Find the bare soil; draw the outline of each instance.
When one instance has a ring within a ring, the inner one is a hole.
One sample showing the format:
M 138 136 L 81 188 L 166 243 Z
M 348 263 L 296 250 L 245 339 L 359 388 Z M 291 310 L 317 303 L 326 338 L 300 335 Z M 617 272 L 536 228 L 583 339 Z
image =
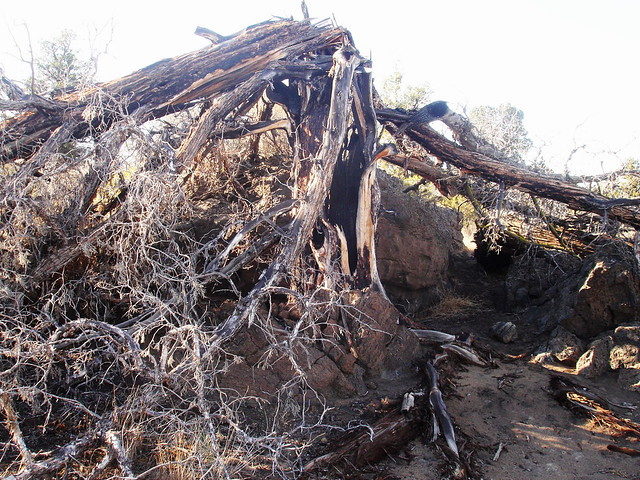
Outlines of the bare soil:
M 615 438 L 606 425 L 599 425 L 592 420 L 575 414 L 557 402 L 550 394 L 549 385 L 550 377 L 556 374 L 573 375 L 573 371 L 561 366 L 546 368 L 530 363 L 526 355 L 522 360 L 507 361 L 496 360 L 496 369 L 462 365 L 453 377 L 449 377 L 446 402 L 450 413 L 458 429 L 459 438 L 464 450 L 472 452 L 472 464 L 477 478 L 489 480 L 534 479 L 556 480 L 573 479 L 595 480 L 624 479 L 640 480 L 640 459 L 607 450 L 607 445 L 614 444 L 639 448 L 639 444 Z M 419 479 L 430 480 L 449 478 L 443 454 L 423 440 L 416 440 L 402 453 L 389 458 L 381 466 L 387 475 L 379 478 L 400 480 Z M 527 353 L 542 340 L 524 326 L 520 325 L 521 339 L 509 345 L 500 344 L 488 338 L 488 327 L 497 320 L 508 320 L 518 323 L 518 318 L 488 310 L 465 318 L 432 321 L 450 333 L 472 332 L 494 350 L 512 354 Z M 580 378 L 581 383 L 588 385 L 590 390 L 603 396 L 613 403 L 640 406 L 640 394 L 620 389 L 612 375 L 590 381 Z M 640 421 L 640 409 L 626 408 L 615 412 L 636 422 Z M 501 443 L 503 447 L 498 459 L 493 459 Z M 426 324 L 426 328 L 436 328 L 435 324 Z

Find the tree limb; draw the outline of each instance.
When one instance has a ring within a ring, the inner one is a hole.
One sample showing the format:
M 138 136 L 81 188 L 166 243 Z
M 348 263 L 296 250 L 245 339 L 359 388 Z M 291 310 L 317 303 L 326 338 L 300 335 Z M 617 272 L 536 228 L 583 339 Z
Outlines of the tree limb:
M 609 217 L 640 229 L 640 213 L 618 204 L 617 199 L 610 199 L 565 181 L 531 171 L 523 167 L 502 161 L 486 154 L 471 150 L 446 139 L 428 126 L 420 125 L 411 125 L 406 132 L 410 138 L 418 143 L 431 154 L 459 168 L 465 173 L 483 178 L 495 182 L 502 182 L 506 185 L 527 193 L 561 202 L 573 209 L 602 214 L 606 211 Z M 406 121 L 407 116 L 394 110 L 384 109 L 376 111 L 381 121 L 388 121 L 398 126 Z

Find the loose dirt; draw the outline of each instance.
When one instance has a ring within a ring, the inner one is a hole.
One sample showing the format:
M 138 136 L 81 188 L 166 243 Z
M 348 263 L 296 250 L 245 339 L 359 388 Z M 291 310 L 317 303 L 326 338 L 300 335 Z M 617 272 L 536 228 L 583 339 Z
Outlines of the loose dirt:
M 459 432 L 459 442 L 465 450 L 473 452 L 472 462 L 478 478 L 489 480 L 543 479 L 548 480 L 582 479 L 589 480 L 628 479 L 640 480 L 640 459 L 607 450 L 607 445 L 615 444 L 639 448 L 638 444 L 614 438 L 606 425 L 598 425 L 593 420 L 576 415 L 560 404 L 551 396 L 549 386 L 550 377 L 558 373 L 571 376 L 574 372 L 561 366 L 550 369 L 531 363 L 526 359 L 507 362 L 496 360 L 496 369 L 462 365 L 449 380 L 445 402 Z M 384 462 L 383 467 L 389 475 L 380 478 L 401 480 L 418 479 L 431 480 L 448 478 L 444 457 L 435 447 L 417 439 L 402 453 Z M 621 389 L 612 377 L 600 377 L 594 382 L 579 379 L 591 390 L 618 404 L 640 407 L 640 395 Z M 470 332 L 485 338 L 489 326 L 500 315 L 495 312 L 485 312 L 485 314 L 449 322 L 446 329 L 450 333 Z M 522 329 L 520 340 L 507 346 L 486 339 L 492 349 L 512 353 L 529 352 L 535 341 L 533 333 Z M 640 421 L 640 408 L 619 410 L 617 413 L 636 422 Z M 498 459 L 493 459 L 501 443 L 503 447 Z

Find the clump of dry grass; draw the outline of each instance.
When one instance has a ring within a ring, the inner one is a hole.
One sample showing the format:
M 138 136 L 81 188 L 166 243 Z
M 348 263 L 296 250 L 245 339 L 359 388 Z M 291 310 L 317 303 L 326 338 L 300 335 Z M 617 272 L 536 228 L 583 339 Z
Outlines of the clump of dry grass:
M 447 292 L 440 300 L 439 302 L 430 309 L 428 313 L 430 317 L 442 319 L 459 317 L 483 310 L 485 307 L 484 303 L 476 298 L 464 296 L 451 292 Z

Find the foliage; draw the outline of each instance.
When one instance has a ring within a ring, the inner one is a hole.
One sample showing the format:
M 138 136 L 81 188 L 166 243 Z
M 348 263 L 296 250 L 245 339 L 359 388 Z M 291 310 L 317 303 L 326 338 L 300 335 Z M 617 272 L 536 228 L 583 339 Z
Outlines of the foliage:
M 50 40 L 46 40 L 41 43 L 39 55 L 35 58 L 36 74 L 35 83 L 36 93 L 42 93 L 79 87 L 92 81 L 95 69 L 91 61 L 82 59 L 80 53 L 74 46 L 75 34 L 68 30 L 64 30 L 57 36 Z
M 482 106 L 474 108 L 469 115 L 471 121 L 478 130 L 479 135 L 486 139 L 507 156 L 519 162 L 523 162 L 527 153 L 532 146 L 532 141 L 528 138 L 528 134 L 524 124 L 524 112 L 510 104 L 503 104 L 497 107 L 489 106 Z
M 428 84 L 424 83 L 420 85 L 408 85 L 403 82 L 403 74 L 397 71 L 386 78 L 383 83 L 381 94 L 384 104 L 391 108 L 401 108 L 413 110 L 417 109 L 427 103 L 428 99 L 431 95 L 432 91 Z

